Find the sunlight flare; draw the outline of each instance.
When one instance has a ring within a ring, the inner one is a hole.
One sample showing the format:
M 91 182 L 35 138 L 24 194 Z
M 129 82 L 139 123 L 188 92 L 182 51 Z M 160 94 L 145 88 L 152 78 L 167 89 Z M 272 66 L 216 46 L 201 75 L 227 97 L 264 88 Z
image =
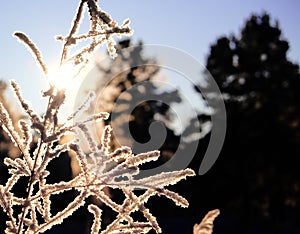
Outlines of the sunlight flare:
M 73 63 L 67 63 L 62 65 L 57 69 L 49 69 L 48 77 L 50 85 L 55 87 L 57 90 L 64 90 L 66 96 L 66 100 L 64 106 L 62 106 L 63 111 L 57 114 L 64 119 L 73 112 L 76 107 L 76 98 L 80 98 L 78 99 L 85 98 L 80 96 L 79 90 L 86 77 L 93 67 L 95 65 L 91 62 L 85 64 L 81 69 L 73 65 Z
M 57 69 L 50 70 L 48 76 L 50 84 L 54 86 L 59 89 L 66 89 L 68 86 L 74 79 L 77 74 L 77 69 L 72 65 L 74 64 L 66 63 L 68 64 L 64 64 Z

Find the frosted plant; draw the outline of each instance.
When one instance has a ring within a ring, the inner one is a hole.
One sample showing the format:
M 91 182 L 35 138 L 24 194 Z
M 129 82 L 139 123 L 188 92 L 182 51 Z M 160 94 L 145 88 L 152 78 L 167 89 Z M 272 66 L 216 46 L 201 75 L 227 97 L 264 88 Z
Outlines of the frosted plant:
M 217 209 L 209 211 L 199 224 L 195 224 L 193 228 L 193 234 L 212 234 L 213 232 L 213 223 L 215 219 L 220 213 L 221 212 Z
M 109 225 L 102 229 L 101 221 L 102 209 L 94 204 L 88 205 L 88 210 L 94 217 L 90 233 L 146 233 L 152 229 L 159 233 L 162 231 L 156 219 L 146 206 L 148 199 L 153 195 L 165 196 L 174 201 L 177 206 L 188 207 L 188 200 L 165 187 L 195 174 L 191 169 L 176 171 L 165 172 L 145 178 L 138 178 L 140 165 L 158 159 L 160 152 L 154 151 L 134 155 L 128 147 L 122 146 L 111 153 L 110 146 L 111 126 L 105 126 L 100 142 L 89 132 L 89 125 L 94 121 L 100 121 L 108 118 L 108 114 L 104 112 L 91 115 L 82 121 L 76 122 L 75 117 L 81 113 L 96 95 L 91 93 L 79 108 L 66 119 L 59 119 L 59 114 L 66 98 L 66 88 L 60 89 L 49 81 L 49 89 L 42 94 L 49 100 L 44 115 L 41 116 L 33 110 L 28 102 L 23 99 L 20 89 L 17 83 L 13 81 L 9 82 L 22 108 L 29 117 L 25 120 L 19 120 L 19 131 L 12 123 L 11 118 L 4 106 L 0 102 L 0 121 L 3 128 L 20 152 L 21 156 L 14 159 L 7 157 L 3 160 L 8 169 L 10 177 L 4 185 L 0 185 L 0 205 L 7 216 L 6 228 L 0 227 L 7 233 L 41 233 L 61 223 L 75 211 L 86 204 L 88 197 L 95 197 L 118 214 Z M 58 35 L 57 39 L 63 41 L 63 46 L 60 64 L 60 69 L 69 64 L 75 72 L 71 79 L 75 78 L 87 63 L 89 58 L 99 46 L 106 43 L 110 56 L 115 57 L 114 41 L 113 35 L 121 36 L 132 33 L 127 19 L 120 27 L 111 16 L 98 7 L 96 0 L 81 0 L 69 34 L 65 37 Z M 50 173 L 47 169 L 47 165 L 54 159 L 61 156 L 62 152 L 73 152 L 80 166 L 80 172 L 69 181 L 62 181 L 50 184 L 47 180 Z M 77 191 L 78 196 L 62 210 L 55 213 L 51 212 L 52 195 L 66 192 L 71 190 Z M 47 79 L 49 75 L 48 69 L 37 46 L 33 43 L 27 35 L 18 31 L 14 35 L 29 48 Z M 90 16 L 90 30 L 85 34 L 77 35 L 78 30 L 86 7 Z M 28 179 L 25 196 L 16 196 L 13 190 L 19 180 L 25 177 Z M 122 204 L 116 202 L 105 192 L 106 188 L 118 189 L 125 195 Z M 72 54 L 70 48 L 76 45 L 81 40 L 89 40 L 88 44 Z M 139 221 L 132 218 L 132 213 L 138 211 L 145 217 L 145 221 Z M 36 149 L 32 152 L 31 146 L 34 132 L 38 137 Z M 89 153 L 85 153 L 78 141 L 85 141 L 89 148 Z M 71 134 L 74 138 L 61 144 L 60 140 L 67 134 Z M 82 133 L 83 139 L 76 137 L 78 133 Z M 137 194 L 136 189 L 140 189 Z

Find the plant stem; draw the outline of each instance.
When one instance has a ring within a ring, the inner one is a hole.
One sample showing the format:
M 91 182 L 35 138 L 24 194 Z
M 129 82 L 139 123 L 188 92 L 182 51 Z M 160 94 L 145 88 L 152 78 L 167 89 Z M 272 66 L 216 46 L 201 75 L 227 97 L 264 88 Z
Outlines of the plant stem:
M 41 149 L 44 143 L 41 139 L 36 156 L 34 160 L 34 162 L 33 167 L 31 171 L 31 175 L 29 181 L 27 189 L 27 193 L 25 202 L 28 201 L 33 188 L 33 184 L 35 176 L 35 172 L 37 164 L 38 158 L 40 154 Z M 25 206 L 23 206 L 21 219 L 19 223 L 17 234 L 19 234 L 21 233 L 24 220 L 27 211 L 27 207 L 29 207 L 30 206 L 23 207 Z M 48 100 L 47 110 L 49 109 L 52 98 L 52 96 L 50 96 Z M 45 117 L 43 125 L 45 126 L 46 120 L 46 118 Z M 48 144 L 47 151 L 49 147 L 49 145 Z M 41 135 L 43 134 L 42 132 Z M 47 114 L 47 111 L 46 112 Z

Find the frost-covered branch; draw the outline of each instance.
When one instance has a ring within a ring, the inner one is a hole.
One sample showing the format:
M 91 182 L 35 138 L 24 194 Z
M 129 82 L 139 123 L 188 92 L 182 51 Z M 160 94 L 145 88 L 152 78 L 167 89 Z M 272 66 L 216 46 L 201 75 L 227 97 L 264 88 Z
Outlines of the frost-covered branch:
M 190 169 L 179 171 L 166 172 L 146 178 L 137 179 L 142 164 L 157 160 L 160 155 L 158 151 L 152 151 L 134 155 L 129 147 L 123 146 L 112 152 L 110 148 L 110 140 L 113 129 L 109 126 L 105 126 L 100 141 L 90 132 L 90 125 L 95 121 L 100 121 L 108 118 L 108 113 L 103 112 L 92 115 L 81 121 L 74 121 L 76 117 L 86 110 L 95 97 L 91 92 L 88 97 L 78 109 L 66 119 L 60 119 L 59 114 L 66 99 L 66 90 L 58 88 L 49 81 L 49 89 L 43 92 L 43 96 L 49 99 L 43 117 L 37 114 L 23 97 L 19 87 L 15 81 L 11 81 L 11 86 L 20 105 L 28 117 L 19 121 L 20 132 L 16 130 L 8 113 L 4 106 L 0 102 L 0 122 L 2 127 L 7 133 L 13 143 L 17 146 L 21 153 L 21 158 L 5 158 L 4 163 L 7 167 L 10 177 L 4 185 L 0 185 L 0 205 L 7 217 L 5 233 L 38 233 L 43 232 L 61 223 L 75 211 L 86 204 L 89 197 L 94 197 L 105 204 L 117 213 L 117 217 L 103 231 L 101 226 L 102 212 L 101 208 L 95 204 L 88 204 L 88 210 L 94 217 L 90 233 L 146 233 L 153 228 L 158 234 L 162 231 L 155 217 L 146 205 L 150 197 L 156 195 L 163 195 L 173 201 L 177 206 L 188 207 L 188 201 L 176 193 L 166 187 L 190 176 L 194 176 L 194 172 Z M 109 54 L 115 57 L 114 36 L 130 35 L 133 30 L 129 27 L 130 21 L 126 20 L 120 25 L 107 13 L 98 6 L 96 0 L 81 0 L 68 36 L 58 36 L 57 39 L 63 41 L 63 47 L 59 66 L 63 67 L 67 63 L 71 63 L 74 69 L 79 72 L 86 65 L 88 60 L 99 46 L 106 43 Z M 47 167 L 52 160 L 60 157 L 65 151 L 73 154 L 80 168 L 79 172 L 72 180 L 48 183 L 50 172 Z M 24 44 L 28 47 L 47 78 L 49 74 L 48 68 L 38 48 L 25 33 L 17 32 L 13 34 Z M 63 209 L 55 213 L 51 212 L 52 196 L 58 194 L 63 194 L 71 190 L 76 192 L 77 196 Z M 86 8 L 89 12 L 90 20 L 90 27 L 88 33 L 77 35 Z M 27 178 L 26 195 L 14 195 L 14 188 L 21 178 Z M 116 202 L 106 193 L 107 189 L 117 189 L 125 195 L 121 205 Z M 77 45 L 81 40 L 90 40 L 88 45 L 71 54 L 70 48 Z M 133 218 L 131 214 L 138 211 L 145 217 L 146 221 L 141 222 Z M 72 134 L 72 139 L 62 144 L 61 139 L 67 134 Z M 145 191 L 139 195 L 133 191 L 137 189 Z M 89 150 L 83 149 L 82 142 L 87 146 Z

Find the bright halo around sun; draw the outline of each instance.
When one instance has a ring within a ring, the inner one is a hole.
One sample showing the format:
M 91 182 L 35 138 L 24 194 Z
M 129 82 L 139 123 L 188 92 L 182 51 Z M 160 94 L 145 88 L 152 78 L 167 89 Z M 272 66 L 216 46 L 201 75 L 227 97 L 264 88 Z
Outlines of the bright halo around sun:
M 74 68 L 73 64 L 72 64 L 66 63 L 68 64 L 64 64 L 57 69 L 55 70 L 54 68 L 53 70 L 49 72 L 48 76 L 50 84 L 57 88 L 58 89 L 65 89 L 67 88 L 75 81 L 77 73 L 78 73 L 77 69 Z
M 84 81 L 85 78 L 88 73 L 93 67 L 94 63 L 87 63 L 83 69 L 78 70 L 78 67 L 74 67 L 73 63 L 68 63 L 59 67 L 59 69 L 54 69 L 50 67 L 48 75 L 48 79 L 50 84 L 59 90 L 65 90 L 66 98 L 65 105 L 61 108 L 63 109 L 60 113 L 61 117 L 65 117 L 72 113 L 75 103 L 76 98 L 78 94 L 78 91 Z

